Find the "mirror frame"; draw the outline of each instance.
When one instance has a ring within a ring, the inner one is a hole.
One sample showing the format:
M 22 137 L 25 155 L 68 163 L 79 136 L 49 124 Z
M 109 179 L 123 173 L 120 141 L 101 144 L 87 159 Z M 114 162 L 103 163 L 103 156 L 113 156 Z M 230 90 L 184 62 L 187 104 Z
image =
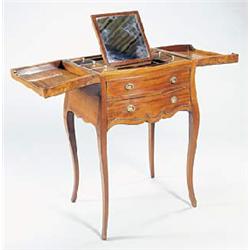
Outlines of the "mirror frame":
M 126 12 L 107 13 L 101 14 L 91 15 L 91 17 L 95 32 L 97 36 L 100 48 L 105 64 L 113 66 L 126 65 L 130 64 L 147 62 L 152 60 L 152 57 L 149 45 L 145 35 L 144 30 L 138 11 L 128 11 Z M 97 18 L 101 17 L 118 16 L 125 16 L 123 15 L 134 16 L 135 16 L 136 19 L 144 41 L 148 55 L 148 57 L 142 58 L 128 59 L 119 61 L 111 62 L 108 61 L 107 53 L 105 47 L 104 41 L 103 41 L 101 33 L 98 27 L 97 20 Z

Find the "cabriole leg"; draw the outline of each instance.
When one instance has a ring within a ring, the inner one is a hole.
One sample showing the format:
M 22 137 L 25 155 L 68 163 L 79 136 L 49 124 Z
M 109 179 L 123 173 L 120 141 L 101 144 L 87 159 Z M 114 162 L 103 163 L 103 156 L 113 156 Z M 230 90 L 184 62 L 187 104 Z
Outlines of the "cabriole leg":
M 71 151 L 73 162 L 73 167 L 74 179 L 73 190 L 71 200 L 73 202 L 75 202 L 77 198 L 77 193 L 79 185 L 79 165 L 77 153 L 77 149 L 75 132 L 74 119 L 74 113 L 70 111 L 65 110 L 64 113 L 64 117 L 66 132 L 67 132 L 70 144 Z
M 193 184 L 193 169 L 194 161 L 196 150 L 197 140 L 199 128 L 199 109 L 197 104 L 193 106 L 192 111 L 189 112 L 189 143 L 188 147 L 187 164 L 187 182 L 189 194 L 189 196 L 192 206 L 195 207 L 197 206 L 197 202 L 195 196 Z
M 108 177 L 108 173 L 107 152 L 107 128 L 100 126 L 100 128 L 97 128 L 97 133 L 98 145 L 100 161 L 100 169 L 101 173 L 102 189 L 103 208 L 102 227 L 102 239 L 105 240 L 107 239 L 108 216 L 109 204 L 109 196 Z

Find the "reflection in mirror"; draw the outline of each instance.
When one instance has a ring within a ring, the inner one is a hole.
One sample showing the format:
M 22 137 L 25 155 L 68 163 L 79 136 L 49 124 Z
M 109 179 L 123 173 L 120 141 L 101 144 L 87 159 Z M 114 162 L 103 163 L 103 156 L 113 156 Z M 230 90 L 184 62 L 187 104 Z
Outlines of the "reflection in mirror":
M 149 53 L 145 42 L 142 33 L 142 31 L 138 23 L 137 17 L 134 15 L 120 15 L 116 16 L 109 16 L 99 17 L 96 19 L 97 25 L 103 41 L 106 53 L 107 59 L 109 63 L 126 60 L 133 59 L 143 59 L 149 57 Z

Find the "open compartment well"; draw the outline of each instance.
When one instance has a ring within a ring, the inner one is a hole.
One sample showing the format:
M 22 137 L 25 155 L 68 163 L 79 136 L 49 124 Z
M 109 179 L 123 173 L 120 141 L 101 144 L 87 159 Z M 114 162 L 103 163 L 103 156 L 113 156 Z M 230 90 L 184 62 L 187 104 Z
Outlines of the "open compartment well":
M 11 74 L 13 78 L 22 83 L 36 92 L 40 95 L 46 98 L 47 97 L 58 95 L 70 90 L 98 82 L 96 75 L 90 74 L 87 70 L 86 72 L 82 71 L 81 74 L 76 74 L 68 71 L 64 66 L 61 60 L 25 67 L 13 69 L 11 70 Z
M 185 44 L 187 45 L 178 45 L 166 46 L 158 47 L 158 48 L 166 51 L 176 56 L 180 56 L 187 59 L 196 61 L 196 65 L 199 66 L 211 65 L 220 64 L 231 63 L 238 62 L 238 54 L 233 53 L 231 54 L 222 54 L 196 49 L 191 45 L 189 44 Z
M 164 64 L 174 63 L 174 62 L 182 60 L 186 60 L 185 58 L 171 55 L 169 52 L 156 48 L 152 48 L 151 50 L 151 54 L 152 60 L 147 62 L 137 63 L 126 65 L 114 66 L 106 65 L 101 55 L 90 56 L 84 57 L 79 57 L 71 59 L 63 60 L 63 65 L 68 71 L 72 73 L 81 74 L 86 71 L 90 72 L 94 72 L 98 74 L 105 72 L 126 69 L 130 69 L 142 67 L 149 67 L 158 66 Z

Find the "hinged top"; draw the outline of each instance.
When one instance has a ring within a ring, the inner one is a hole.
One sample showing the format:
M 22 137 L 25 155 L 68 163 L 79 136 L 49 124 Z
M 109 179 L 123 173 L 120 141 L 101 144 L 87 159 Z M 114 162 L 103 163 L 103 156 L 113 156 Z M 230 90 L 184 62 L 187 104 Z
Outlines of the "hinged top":
M 218 64 L 233 63 L 238 61 L 238 55 L 233 53 L 227 55 L 195 49 L 192 45 L 174 45 L 172 46 L 164 46 L 152 49 L 151 50 L 152 60 L 150 64 L 144 65 L 140 63 L 130 65 L 116 66 L 110 66 L 105 63 L 101 55 L 82 57 L 64 60 L 58 60 L 46 63 L 30 66 L 12 69 L 11 74 L 14 79 L 22 83 L 36 92 L 40 95 L 46 98 L 52 96 L 59 95 L 71 90 L 100 82 L 100 77 L 103 76 L 125 74 L 140 68 L 138 73 L 151 68 L 160 67 L 173 67 L 179 63 L 188 60 L 194 61 L 197 66 L 201 66 Z

